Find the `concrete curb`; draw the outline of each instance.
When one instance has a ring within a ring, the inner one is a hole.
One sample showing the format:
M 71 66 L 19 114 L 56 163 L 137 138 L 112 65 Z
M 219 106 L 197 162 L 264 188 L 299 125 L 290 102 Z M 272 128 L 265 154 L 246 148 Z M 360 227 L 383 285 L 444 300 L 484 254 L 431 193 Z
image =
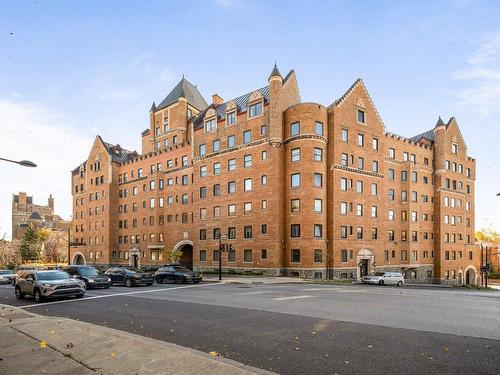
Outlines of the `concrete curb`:
M 14 330 L 26 336 L 24 340 L 29 338 L 39 343 L 44 342 L 48 348 L 58 352 L 62 358 L 66 357 L 73 360 L 72 366 L 79 366 L 84 370 L 99 374 L 224 374 L 240 374 L 244 375 L 259 374 L 270 375 L 274 373 L 242 364 L 233 360 L 208 354 L 197 350 L 119 330 L 65 318 L 41 316 L 9 305 L 0 305 L 0 331 Z M 29 358 L 19 362 L 20 370 L 24 362 L 33 366 Z M 2 368 L 3 360 L 0 364 L 0 373 Z

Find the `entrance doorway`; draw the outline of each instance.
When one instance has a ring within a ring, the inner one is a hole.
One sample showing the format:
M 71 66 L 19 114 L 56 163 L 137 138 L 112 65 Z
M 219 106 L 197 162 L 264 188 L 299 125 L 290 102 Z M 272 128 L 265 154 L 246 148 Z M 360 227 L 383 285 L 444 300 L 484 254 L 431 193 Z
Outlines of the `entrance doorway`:
M 362 259 L 359 264 L 360 268 L 360 277 L 362 278 L 367 275 L 368 275 L 369 260 L 367 259 Z
M 465 278 L 466 285 L 470 285 L 474 284 L 474 282 L 475 274 L 473 270 L 469 269 L 470 270 L 467 270 Z
M 84 265 L 86 264 L 83 255 L 79 254 L 74 255 L 73 264 L 78 265 Z
M 182 251 L 182 255 L 180 260 L 179 262 L 185 267 L 191 270 L 193 269 L 193 246 L 189 244 L 185 244 L 180 247 L 179 250 Z

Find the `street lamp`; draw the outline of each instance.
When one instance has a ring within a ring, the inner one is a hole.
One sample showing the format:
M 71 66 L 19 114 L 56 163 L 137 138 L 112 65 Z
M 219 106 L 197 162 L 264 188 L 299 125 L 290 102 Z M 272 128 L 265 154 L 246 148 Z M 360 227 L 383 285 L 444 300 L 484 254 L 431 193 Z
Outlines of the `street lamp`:
M 0 158 L 0 160 L 6 161 L 9 162 L 18 164 L 25 167 L 36 167 L 38 166 L 34 163 L 30 161 L 26 160 L 16 161 L 8 159 L 2 158 Z
M 496 196 L 500 196 L 500 193 L 497 193 Z

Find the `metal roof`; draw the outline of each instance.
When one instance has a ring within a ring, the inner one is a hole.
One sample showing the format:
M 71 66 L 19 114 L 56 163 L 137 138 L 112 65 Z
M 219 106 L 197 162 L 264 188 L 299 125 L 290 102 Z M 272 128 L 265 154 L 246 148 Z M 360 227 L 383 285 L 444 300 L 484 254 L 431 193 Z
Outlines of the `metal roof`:
M 432 129 L 425 132 L 410 138 L 410 140 L 415 142 L 419 142 L 424 138 L 432 142 L 434 142 L 434 129 Z
M 113 162 L 122 163 L 123 163 L 135 157 L 139 156 L 139 154 L 135 151 L 130 151 L 122 148 L 119 144 L 115 145 L 102 141 L 102 142 L 110 156 L 111 156 Z
M 187 102 L 194 106 L 196 108 L 201 111 L 205 109 L 208 105 L 207 103 L 198 90 L 197 87 L 192 84 L 183 77 L 180 82 L 176 85 L 163 101 L 156 107 L 156 111 L 157 110 L 164 108 L 178 101 L 180 97 L 186 98 Z

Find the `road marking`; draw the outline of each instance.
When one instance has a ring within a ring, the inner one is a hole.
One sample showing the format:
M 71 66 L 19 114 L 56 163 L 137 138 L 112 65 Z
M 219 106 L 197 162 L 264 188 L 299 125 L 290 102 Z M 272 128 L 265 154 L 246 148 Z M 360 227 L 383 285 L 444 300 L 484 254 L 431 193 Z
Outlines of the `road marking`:
M 257 291 L 255 292 L 250 292 L 242 293 L 238 293 L 238 295 L 255 295 L 259 294 L 274 293 L 274 291 Z
M 21 309 L 25 309 L 35 307 L 42 307 L 55 304 L 69 303 L 73 302 L 86 301 L 94 299 L 107 298 L 119 296 L 126 296 L 130 295 L 151 293 L 160 292 L 166 292 L 174 290 L 184 289 L 205 287 L 209 286 L 213 286 L 226 285 L 221 283 L 216 284 L 201 284 L 189 286 L 183 286 L 164 289 L 142 290 L 138 291 L 118 293 L 114 294 L 98 295 L 93 295 L 89 297 L 76 299 L 76 298 L 72 299 L 55 301 L 42 303 L 23 306 L 17 307 Z
M 303 295 L 301 296 L 296 296 L 284 297 L 272 298 L 275 300 L 279 301 L 290 300 L 301 299 L 314 297 L 315 296 L 307 295 Z

